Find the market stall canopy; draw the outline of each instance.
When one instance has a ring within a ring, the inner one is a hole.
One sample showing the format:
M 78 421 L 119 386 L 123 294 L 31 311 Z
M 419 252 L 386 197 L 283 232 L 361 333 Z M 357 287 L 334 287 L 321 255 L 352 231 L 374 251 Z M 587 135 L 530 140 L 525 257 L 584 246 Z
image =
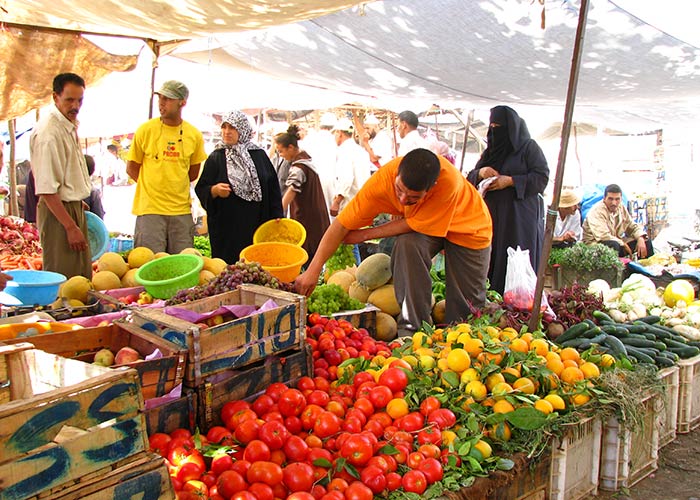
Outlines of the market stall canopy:
M 374 2 L 311 20 L 256 31 L 219 35 L 186 43 L 175 50 L 174 55 L 193 61 L 253 69 L 276 77 L 329 89 L 350 91 L 381 99 L 412 99 L 445 104 L 488 107 L 501 103 L 520 108 L 534 106 L 545 112 L 554 108 L 560 117 L 569 75 L 579 2 L 574 0 L 545 2 L 546 28 L 541 27 L 542 8 L 538 2 L 503 0 L 470 1 L 456 0 L 390 0 Z M 577 99 L 577 119 L 607 119 L 617 123 L 662 123 L 697 120 L 700 109 L 700 48 L 641 20 L 617 5 L 635 2 L 594 0 L 589 15 Z M 654 10 L 675 11 L 678 19 L 692 19 L 699 6 L 676 0 L 670 0 Z
M 11 0 L 2 2 L 0 22 L 111 35 L 120 35 L 164 41 L 190 38 L 218 33 L 258 29 L 313 18 L 358 4 L 359 0 L 182 0 L 176 2 L 133 0 L 91 0 L 78 5 L 72 0 Z

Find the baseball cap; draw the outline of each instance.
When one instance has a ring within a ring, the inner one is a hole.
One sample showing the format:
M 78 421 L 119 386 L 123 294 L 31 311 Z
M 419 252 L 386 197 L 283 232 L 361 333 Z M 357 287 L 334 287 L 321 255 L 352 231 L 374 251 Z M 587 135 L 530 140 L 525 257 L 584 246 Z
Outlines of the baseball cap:
M 171 80 L 164 82 L 159 90 L 154 93 L 172 99 L 187 100 L 189 93 L 188 88 L 181 82 L 174 80 Z
M 348 118 L 342 117 L 338 119 L 332 130 L 336 131 L 354 132 L 354 127 L 351 121 Z

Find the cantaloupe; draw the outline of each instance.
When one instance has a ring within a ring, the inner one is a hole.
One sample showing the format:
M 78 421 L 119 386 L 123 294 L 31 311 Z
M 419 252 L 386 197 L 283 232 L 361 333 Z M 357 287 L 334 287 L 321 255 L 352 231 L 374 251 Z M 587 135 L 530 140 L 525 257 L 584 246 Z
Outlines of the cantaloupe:
M 167 256 L 171 255 L 170 254 L 166 252 L 158 252 L 154 254 L 154 259 L 158 259 Z
M 90 280 L 82 276 L 73 276 L 61 286 L 59 297 L 65 298 L 69 300 L 73 299 L 81 301 L 83 303 L 87 303 L 89 290 L 93 289 L 93 286 Z
M 138 271 L 138 269 L 129 269 L 124 275 L 121 279 L 121 286 L 125 288 L 135 287 L 139 286 L 139 285 L 135 278 Z
M 181 251 L 180 254 L 189 254 L 196 255 L 202 257 L 202 255 L 200 251 L 194 248 L 189 247 L 191 248 L 186 248 Z
M 383 312 L 391 316 L 395 316 L 399 314 L 401 310 L 395 295 L 394 285 L 384 285 L 372 291 L 369 296 L 367 301 L 377 307 Z
M 349 288 L 348 293 L 350 297 L 361 302 L 366 303 L 368 299 L 371 292 L 370 290 L 364 287 L 357 281 L 353 281 Z
M 358 282 L 368 289 L 373 290 L 385 284 L 390 280 L 392 275 L 391 270 L 391 257 L 383 253 L 378 253 L 369 256 L 360 263 L 355 275 Z
M 443 299 L 435 304 L 432 310 L 432 317 L 435 324 L 445 324 L 445 300 Z
M 154 252 L 150 248 L 144 247 L 137 247 L 129 252 L 128 257 L 128 261 L 129 267 L 133 269 L 138 268 L 150 261 L 154 259 Z
M 344 271 L 350 274 L 356 279 L 357 266 L 350 266 L 352 267 L 348 267 L 343 270 Z
M 202 269 L 199 274 L 199 285 L 203 285 L 208 283 L 210 281 L 215 278 L 215 274 L 208 270 Z
M 354 277 L 350 273 L 343 271 L 338 271 L 331 276 L 327 281 L 328 284 L 335 284 L 340 286 L 347 294 L 349 291 L 350 285 L 355 281 Z
M 387 342 L 394 340 L 397 336 L 397 321 L 391 316 L 382 312 L 377 312 L 376 325 L 376 339 Z
M 119 278 L 123 277 L 129 268 L 127 264 L 119 254 L 114 252 L 107 252 L 98 259 L 97 270 L 100 271 L 110 271 L 117 275 Z
M 116 274 L 111 271 L 99 271 L 93 275 L 92 282 L 95 290 L 107 290 L 119 288 L 121 287 L 121 280 Z
M 227 267 L 227 263 L 223 259 L 219 258 L 205 258 L 203 269 L 212 272 L 216 276 L 222 273 Z

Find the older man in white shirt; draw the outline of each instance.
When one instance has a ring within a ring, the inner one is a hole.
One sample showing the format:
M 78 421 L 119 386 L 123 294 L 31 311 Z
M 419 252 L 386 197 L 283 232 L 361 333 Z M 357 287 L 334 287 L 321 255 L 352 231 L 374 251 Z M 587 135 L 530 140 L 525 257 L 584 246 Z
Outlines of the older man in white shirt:
M 338 147 L 336 154 L 334 194 L 330 210 L 331 216 L 336 216 L 350 201 L 369 178 L 371 174 L 371 163 L 367 151 L 357 144 L 353 138 L 354 127 L 348 118 L 340 118 L 334 127 L 333 131 Z
M 399 157 L 405 156 L 409 152 L 417 148 L 429 149 L 428 143 L 420 134 L 417 129 L 419 124 L 419 121 L 417 115 L 411 111 L 402 111 L 398 116 L 399 120 L 398 132 L 401 139 L 398 152 Z

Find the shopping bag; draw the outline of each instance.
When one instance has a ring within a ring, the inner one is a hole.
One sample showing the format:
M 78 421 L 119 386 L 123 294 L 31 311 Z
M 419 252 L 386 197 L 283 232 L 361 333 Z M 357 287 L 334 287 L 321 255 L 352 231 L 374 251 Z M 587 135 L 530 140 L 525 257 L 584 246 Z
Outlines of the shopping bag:
M 518 309 L 531 311 L 533 306 L 537 279 L 536 275 L 530 261 L 529 250 L 523 250 L 518 246 L 516 250 L 510 247 L 506 250 L 508 255 L 505 285 L 503 299 L 504 303 L 512 306 Z M 541 311 L 545 312 L 549 307 L 544 293 L 542 297 Z

